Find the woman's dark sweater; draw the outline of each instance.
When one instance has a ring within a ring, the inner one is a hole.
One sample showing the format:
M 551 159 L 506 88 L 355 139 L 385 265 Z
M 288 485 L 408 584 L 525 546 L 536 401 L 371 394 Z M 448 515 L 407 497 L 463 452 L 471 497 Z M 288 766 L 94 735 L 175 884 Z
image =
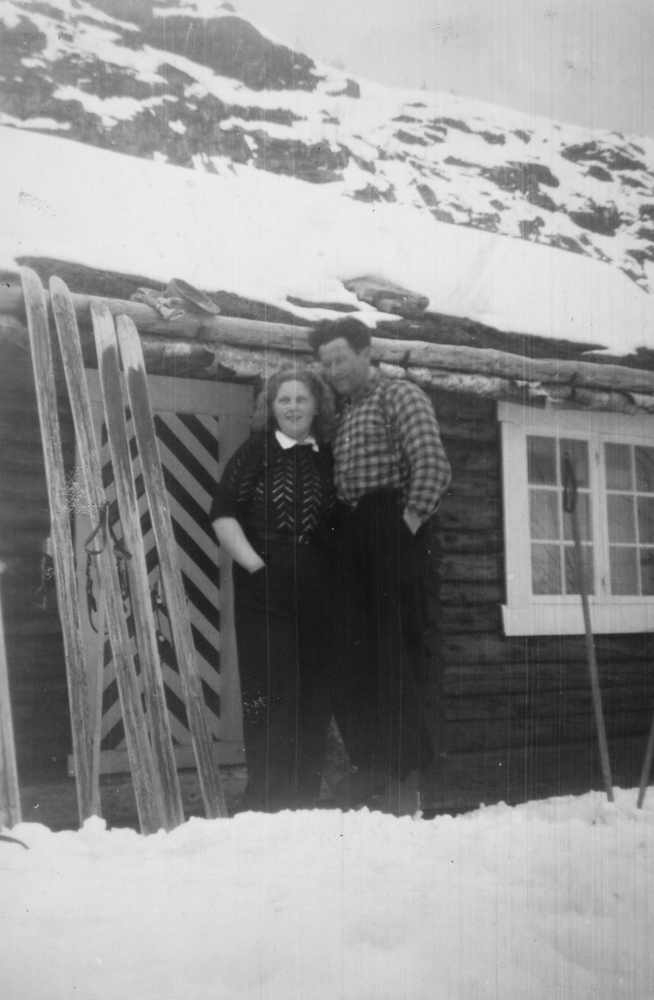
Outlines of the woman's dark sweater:
M 333 481 L 332 457 L 329 449 L 323 446 L 316 452 L 310 444 L 299 444 L 287 449 L 283 449 L 272 432 L 254 434 L 238 448 L 228 462 L 216 491 L 209 516 L 212 522 L 221 517 L 233 517 L 239 522 L 254 549 L 262 556 L 270 543 L 285 542 L 324 544 L 327 540 L 326 520 L 335 503 Z

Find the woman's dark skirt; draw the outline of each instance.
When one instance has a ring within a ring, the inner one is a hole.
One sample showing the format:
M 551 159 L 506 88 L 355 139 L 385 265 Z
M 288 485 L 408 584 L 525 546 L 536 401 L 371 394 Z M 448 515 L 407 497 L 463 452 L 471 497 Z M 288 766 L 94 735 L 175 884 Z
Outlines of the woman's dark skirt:
M 332 625 L 329 612 L 330 593 L 328 559 L 320 547 L 283 540 L 268 544 L 265 567 L 253 574 L 234 563 L 235 619 L 243 709 L 244 738 L 249 782 L 241 808 L 272 811 L 288 808 L 311 808 L 319 798 L 322 765 L 331 710 L 327 672 L 331 663 L 327 647 Z

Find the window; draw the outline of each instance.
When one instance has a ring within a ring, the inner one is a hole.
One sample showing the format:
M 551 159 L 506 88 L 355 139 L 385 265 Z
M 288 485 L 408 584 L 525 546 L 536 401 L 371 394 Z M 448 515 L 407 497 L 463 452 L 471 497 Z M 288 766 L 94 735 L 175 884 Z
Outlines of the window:
M 507 635 L 582 633 L 583 628 L 572 514 L 566 510 L 566 469 L 573 468 L 576 484 L 576 516 L 579 530 L 584 586 L 589 598 L 593 631 L 600 633 L 650 631 L 654 626 L 654 418 L 594 412 L 540 410 L 502 402 L 499 407 L 502 436 L 504 517 L 507 601 L 503 609 L 504 628 Z
M 650 596 L 654 595 L 654 447 L 605 442 L 604 447 L 604 462 L 606 473 L 606 491 L 611 593 L 622 595 L 642 594 Z

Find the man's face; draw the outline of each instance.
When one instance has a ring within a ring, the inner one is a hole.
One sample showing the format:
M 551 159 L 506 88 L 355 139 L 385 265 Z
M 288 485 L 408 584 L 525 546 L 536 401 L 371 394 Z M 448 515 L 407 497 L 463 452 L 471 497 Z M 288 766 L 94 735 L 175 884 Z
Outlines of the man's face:
M 318 355 L 324 375 L 330 383 L 337 394 L 344 396 L 353 396 L 360 392 L 367 386 L 370 376 L 370 347 L 365 348 L 358 352 L 351 347 L 345 338 L 340 337 L 321 346 L 318 351 Z

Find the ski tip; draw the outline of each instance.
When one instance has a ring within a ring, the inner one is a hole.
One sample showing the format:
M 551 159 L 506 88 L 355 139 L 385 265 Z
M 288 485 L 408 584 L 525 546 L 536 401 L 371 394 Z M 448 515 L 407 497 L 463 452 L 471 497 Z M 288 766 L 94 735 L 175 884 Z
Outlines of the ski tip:
M 138 330 L 132 318 L 125 314 L 120 314 L 116 318 L 117 335 L 123 364 L 125 371 L 137 370 L 143 365 L 142 350 Z
M 113 320 L 113 316 L 107 302 L 101 299 L 90 302 L 90 309 L 92 316 L 105 320 L 108 318 Z
M 132 335 L 135 331 L 138 333 L 134 320 L 128 315 L 124 313 L 119 313 L 116 318 L 117 328 L 120 333 L 124 333 L 126 335 Z
M 19 268 L 19 273 L 22 279 L 33 280 L 39 281 L 40 284 L 40 279 L 36 271 L 32 268 L 26 265 L 21 265 Z
M 90 302 L 90 312 L 98 362 L 103 357 L 118 353 L 118 346 L 114 318 L 107 303 L 102 300 Z
M 51 305 L 53 312 L 60 315 L 63 312 L 69 316 L 72 321 L 76 322 L 77 319 L 70 291 L 65 282 L 58 275 L 53 275 L 48 281 Z
M 63 279 L 56 275 L 52 275 L 49 280 L 49 288 L 51 295 L 69 295 L 70 293 L 68 288 Z
M 25 311 L 28 319 L 28 326 L 32 316 L 32 322 L 36 316 L 46 317 L 45 321 L 47 322 L 47 306 L 45 292 L 39 276 L 36 271 L 31 268 L 23 265 L 19 270 L 23 295 Z
M 28 845 L 23 841 L 18 838 L 5 834 L 0 834 L 0 842 L 12 844 L 20 846 L 28 851 L 29 849 Z
M 37 290 L 42 292 L 43 288 L 40 277 L 34 269 L 27 266 L 21 266 L 19 269 L 20 278 L 24 289 L 28 289 L 33 292 Z

